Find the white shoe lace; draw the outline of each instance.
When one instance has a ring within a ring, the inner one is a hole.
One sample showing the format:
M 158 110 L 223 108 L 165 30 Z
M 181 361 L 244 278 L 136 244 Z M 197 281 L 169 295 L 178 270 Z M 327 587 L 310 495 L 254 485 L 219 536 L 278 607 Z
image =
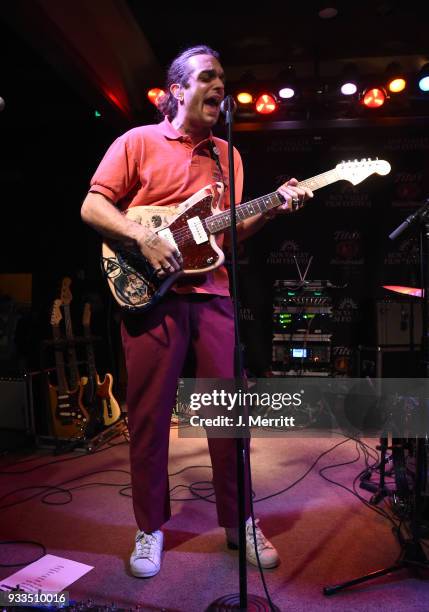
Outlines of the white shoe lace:
M 156 543 L 156 538 L 153 534 L 142 533 L 136 540 L 136 545 L 137 553 L 136 558 L 151 558 L 152 554 L 152 548 Z
M 256 544 L 258 552 L 262 551 L 265 548 L 271 548 L 269 544 L 262 531 L 258 525 L 260 519 L 255 519 L 255 524 Z M 252 546 L 254 546 L 254 540 L 252 523 L 247 525 L 248 534 L 248 538 Z

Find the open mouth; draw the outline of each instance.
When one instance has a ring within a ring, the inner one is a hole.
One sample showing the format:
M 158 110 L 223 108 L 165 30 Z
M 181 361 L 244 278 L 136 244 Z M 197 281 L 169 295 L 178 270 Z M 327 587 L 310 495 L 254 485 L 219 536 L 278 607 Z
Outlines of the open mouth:
M 220 98 L 216 97 L 209 97 L 204 100 L 204 105 L 215 111 L 219 109 L 221 101 Z

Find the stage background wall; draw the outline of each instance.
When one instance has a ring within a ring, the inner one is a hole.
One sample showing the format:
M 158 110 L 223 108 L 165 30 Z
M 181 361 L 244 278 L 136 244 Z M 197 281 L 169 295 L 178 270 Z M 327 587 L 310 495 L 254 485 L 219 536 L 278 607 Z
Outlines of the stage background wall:
M 356 187 L 340 182 L 319 190 L 311 203 L 301 211 L 275 220 L 242 246 L 240 257 L 241 311 L 247 366 L 252 373 L 262 375 L 269 370 L 271 358 L 272 287 L 275 279 L 299 279 L 294 256 L 304 271 L 309 258 L 314 257 L 306 279 L 327 279 L 343 288 L 335 291 L 335 351 L 338 356 L 350 354 L 359 343 L 376 343 L 375 302 L 387 296 L 382 284 L 419 285 L 418 258 L 418 239 L 416 229 L 408 230 L 395 242 L 389 241 L 388 234 L 429 195 L 428 173 L 429 127 L 385 127 L 328 129 L 324 130 L 236 132 L 235 139 L 243 158 L 245 170 L 245 198 L 249 199 L 270 192 L 290 176 L 303 179 L 331 169 L 342 160 L 377 156 L 392 163 L 392 173 L 386 177 L 372 176 Z M 0 267 L 2 273 L 32 272 L 33 290 L 31 313 L 21 318 L 18 333 L 17 359 L 2 365 L 1 369 L 24 367 L 36 368 L 40 363 L 40 340 L 51 336 L 49 321 L 51 305 L 58 294 L 61 277 L 72 276 L 72 310 L 77 334 L 81 333 L 81 313 L 84 302 L 89 299 L 94 305 L 93 326 L 102 339 L 99 352 L 100 370 L 118 368 L 110 364 L 117 351 L 117 312 L 109 307 L 109 294 L 99 272 L 99 239 L 92 230 L 83 226 L 79 212 L 91 176 L 108 145 L 120 133 L 102 120 L 95 119 L 87 105 L 67 91 L 59 91 L 59 104 L 63 98 L 74 113 L 56 115 L 33 124 L 29 115 L 2 128 L 3 156 L 0 177 L 3 211 L 2 257 Z M 113 351 L 105 350 L 108 332 L 113 329 Z
M 393 170 L 386 176 L 373 175 L 357 186 L 341 181 L 316 191 L 314 200 L 299 212 L 276 219 L 243 246 L 241 254 L 241 286 L 243 330 L 247 347 L 247 364 L 251 371 L 259 375 L 269 370 L 271 358 L 271 315 L 273 295 L 273 284 L 276 279 L 300 279 L 294 257 L 304 272 L 309 259 L 313 257 L 307 276 L 307 280 L 320 279 L 330 281 L 339 288 L 332 292 L 334 302 L 333 333 L 334 354 L 339 358 L 350 356 L 351 370 L 355 349 L 360 344 L 374 345 L 376 341 L 376 302 L 385 299 L 401 300 L 400 296 L 382 289 L 382 285 L 419 286 L 419 240 L 417 227 L 407 230 L 394 242 L 388 239 L 390 232 L 429 196 L 429 136 L 427 128 L 407 127 L 373 127 L 296 132 L 288 131 L 238 133 L 237 140 L 245 165 L 245 197 L 249 199 L 268 193 L 292 176 L 302 180 L 333 168 L 341 161 L 376 157 L 389 161 Z

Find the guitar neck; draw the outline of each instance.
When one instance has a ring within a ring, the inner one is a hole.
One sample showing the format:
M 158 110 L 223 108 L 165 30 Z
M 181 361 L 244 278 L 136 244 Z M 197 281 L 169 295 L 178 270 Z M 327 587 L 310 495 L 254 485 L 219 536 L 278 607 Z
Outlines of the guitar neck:
M 58 395 L 64 395 L 68 393 L 68 389 L 67 380 L 65 372 L 65 367 L 63 353 L 61 349 L 55 348 L 54 354 L 55 356 L 55 362 L 57 374 L 57 379 Z M 62 340 L 60 329 L 58 325 L 52 325 L 52 332 L 54 340 L 58 342 Z
M 236 214 L 237 222 L 240 222 L 281 205 L 284 201 L 281 195 L 277 191 L 236 206 Z M 314 191 L 321 188 L 338 181 L 342 178 L 338 173 L 336 169 L 334 169 L 304 180 L 298 183 L 297 187 L 305 187 Z M 206 225 L 209 231 L 214 234 L 223 231 L 230 226 L 230 212 L 228 210 L 212 216 L 206 219 Z
M 91 331 L 89 325 L 84 325 L 84 335 L 87 341 L 85 344 L 86 347 L 87 361 L 89 375 L 91 379 L 95 381 L 97 377 L 95 358 L 94 350 L 92 342 L 90 339 L 91 337 Z
M 76 352 L 73 344 L 69 344 L 74 342 L 74 337 L 72 327 L 70 308 L 69 304 L 63 304 L 63 306 L 65 317 L 65 322 L 66 336 L 69 343 L 68 350 L 70 373 L 70 385 L 73 390 L 78 386 L 80 378 L 79 373 L 77 362 Z

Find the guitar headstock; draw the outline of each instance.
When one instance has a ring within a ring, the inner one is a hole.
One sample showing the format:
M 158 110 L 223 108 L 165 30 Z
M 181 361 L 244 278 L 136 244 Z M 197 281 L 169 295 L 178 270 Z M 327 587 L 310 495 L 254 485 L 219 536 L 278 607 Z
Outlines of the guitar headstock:
M 83 314 L 82 323 L 84 327 L 88 327 L 90 326 L 91 312 L 91 304 L 87 302 L 87 303 L 84 304 Z
M 61 308 L 62 302 L 60 299 L 56 299 L 53 304 L 52 309 L 51 315 L 50 322 L 52 326 L 58 326 L 60 323 L 63 317 L 62 318 Z
M 391 167 L 388 161 L 376 159 L 375 160 L 365 159 L 337 163 L 336 170 L 341 179 L 347 180 L 355 186 L 372 174 L 386 175 L 390 172 Z
M 61 301 L 63 305 L 68 305 L 71 303 L 72 299 L 72 295 L 70 290 L 71 282 L 72 284 L 71 278 L 67 277 L 64 277 L 62 281 L 61 288 Z

